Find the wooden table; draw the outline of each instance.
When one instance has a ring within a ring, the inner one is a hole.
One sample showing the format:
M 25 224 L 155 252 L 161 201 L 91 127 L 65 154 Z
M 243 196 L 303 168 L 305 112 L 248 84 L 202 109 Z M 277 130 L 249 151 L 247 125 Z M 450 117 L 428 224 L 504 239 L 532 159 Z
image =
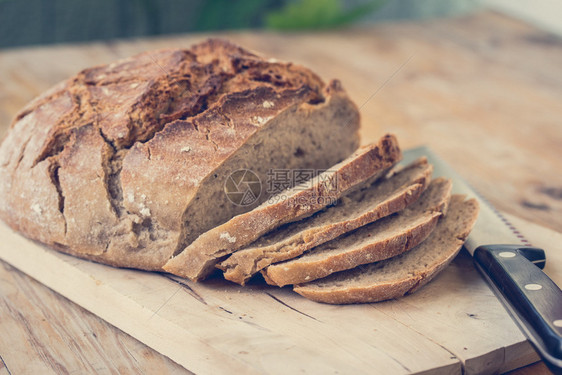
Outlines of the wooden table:
M 404 148 L 426 144 L 444 157 L 500 210 L 557 231 L 562 232 L 562 128 L 560 122 L 562 118 L 562 40 L 525 24 L 495 13 L 488 12 L 461 18 L 427 22 L 382 24 L 372 27 L 327 32 L 285 34 L 250 32 L 220 34 L 267 55 L 307 65 L 326 79 L 338 77 L 361 109 L 363 143 L 373 141 L 384 132 L 395 132 Z M 43 373 L 64 373 L 78 362 L 99 373 L 142 372 L 187 373 L 183 368 L 1 261 L 0 263 L 0 336 L 9 337 L 10 351 L 0 345 L 0 374 L 18 373 L 25 367 Z M 41 91 L 85 67 L 110 61 L 149 49 L 187 46 L 209 35 L 189 35 L 185 36 L 68 46 L 56 46 L 0 51 L 0 134 L 4 135 L 15 112 Z M 541 363 L 520 371 L 547 371 Z

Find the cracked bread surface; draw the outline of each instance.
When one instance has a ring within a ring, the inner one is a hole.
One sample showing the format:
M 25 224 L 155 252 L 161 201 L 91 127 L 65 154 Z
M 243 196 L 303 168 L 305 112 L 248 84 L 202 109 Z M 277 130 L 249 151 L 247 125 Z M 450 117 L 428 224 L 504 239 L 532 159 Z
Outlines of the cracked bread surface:
M 359 114 L 355 105 L 349 100 L 338 81 L 331 81 L 327 86 L 311 71 L 289 63 L 271 62 L 226 41 L 211 39 L 187 49 L 165 50 L 148 52 L 110 64 L 86 69 L 49 90 L 28 104 L 16 117 L 0 148 L 0 217 L 11 227 L 27 236 L 70 254 L 117 266 L 159 270 L 168 259 L 202 233 L 236 215 L 251 209 L 268 198 L 266 193 L 252 206 L 238 206 L 229 202 L 223 191 L 224 182 L 230 173 L 241 168 L 252 169 L 264 182 L 267 170 L 278 168 L 302 168 L 325 169 L 347 157 L 358 147 Z
M 452 261 L 466 240 L 477 218 L 479 208 L 478 203 L 475 199 L 466 200 L 465 196 L 459 195 L 453 195 L 446 214 L 438 223 L 435 229 L 428 238 L 419 245 L 407 252 L 386 260 L 357 267 L 351 270 L 340 272 L 318 280 L 308 283 L 296 285 L 293 290 L 309 299 L 319 302 L 337 304 L 376 302 L 399 297 L 416 291 L 430 281 Z
M 452 186 L 451 181 L 443 178 L 437 178 L 430 183 L 428 187 L 415 202 L 391 216 L 386 217 L 364 226 L 352 232 L 325 243 L 294 259 L 269 266 L 262 273 L 269 284 L 281 286 L 304 283 L 325 277 L 331 274 L 389 258 L 407 251 L 427 238 L 435 227 L 440 216 L 447 210 L 447 206 L 450 199 Z
M 432 168 L 428 163 L 426 158 L 420 158 L 404 168 L 397 169 L 384 178 L 364 188 L 344 196 L 333 206 L 306 219 L 288 224 L 261 237 L 249 246 L 235 253 L 217 266 L 224 271 L 225 278 L 238 283 L 243 284 L 256 273 L 263 269 L 271 264 L 294 258 L 315 247 L 353 230 L 401 210 L 417 200 L 426 188 L 431 178 Z
M 224 223 L 204 233 L 189 245 L 178 255 L 169 260 L 164 267 L 166 271 L 195 281 L 203 279 L 210 274 L 224 257 L 237 251 L 254 241 L 264 234 L 284 224 L 310 216 L 337 201 L 340 197 L 368 185 L 384 176 L 392 166 L 400 160 L 402 155 L 395 135 L 386 134 L 377 143 L 361 147 L 345 160 L 331 167 L 317 177 L 301 185 L 285 190 L 251 211 L 236 216 Z

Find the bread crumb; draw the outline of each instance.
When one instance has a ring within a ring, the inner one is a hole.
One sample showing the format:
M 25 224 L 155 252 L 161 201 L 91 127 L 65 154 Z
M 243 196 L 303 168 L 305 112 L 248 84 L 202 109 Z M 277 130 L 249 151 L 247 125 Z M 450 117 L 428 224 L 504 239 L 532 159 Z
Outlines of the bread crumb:
M 141 215 L 143 215 L 145 217 L 150 217 L 151 215 L 150 209 L 146 207 L 145 207 L 140 210 Z
M 253 121 L 257 123 L 258 125 L 262 125 L 266 123 L 272 117 L 266 117 L 266 118 L 259 116 L 254 116 L 253 119 Z
M 130 203 L 134 202 L 134 194 L 132 193 L 128 193 L 127 198 Z
M 179 151 L 184 152 L 189 152 L 193 149 L 189 146 L 186 146 L 180 149 L 182 150 Z
M 310 276 L 306 276 L 305 279 L 306 281 L 310 280 Z
M 236 238 L 235 236 L 231 236 L 228 232 L 224 232 L 220 234 L 220 239 L 225 239 L 230 243 L 234 243 L 236 242 Z
M 43 214 L 42 213 L 42 209 L 40 205 L 39 204 L 35 204 L 31 206 L 31 209 L 36 213 L 39 215 Z
M 262 105 L 263 107 L 268 109 L 274 107 L 275 104 L 272 102 L 267 100 L 265 101 L 264 101 Z
M 134 89 L 135 88 L 139 86 L 139 84 L 137 81 L 136 83 L 132 83 L 130 86 L 130 88 Z

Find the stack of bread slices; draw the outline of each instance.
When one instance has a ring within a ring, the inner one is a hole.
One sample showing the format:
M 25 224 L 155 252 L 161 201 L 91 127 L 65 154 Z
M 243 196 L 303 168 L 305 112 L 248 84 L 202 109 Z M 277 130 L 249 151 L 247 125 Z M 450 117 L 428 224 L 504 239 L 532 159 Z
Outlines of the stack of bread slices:
M 316 179 L 283 192 L 256 208 L 204 233 L 164 266 L 166 271 L 195 280 L 205 279 L 215 268 L 222 270 L 226 279 L 242 285 L 260 272 L 268 284 L 278 286 L 294 285 L 294 291 L 312 300 L 336 304 L 373 302 L 399 297 L 415 291 L 428 282 L 456 256 L 472 228 L 478 213 L 478 201 L 458 195 L 451 195 L 452 182 L 444 177 L 432 178 L 432 165 L 423 157 L 406 166 L 393 166 L 401 157 L 395 138 L 390 134 L 381 139 L 380 143 L 362 147 L 347 159 L 331 168 Z M 337 191 L 337 201 L 326 207 L 325 202 L 327 180 L 330 188 Z M 307 200 L 293 199 L 298 196 L 305 196 Z M 384 147 L 384 143 L 391 143 L 394 147 Z

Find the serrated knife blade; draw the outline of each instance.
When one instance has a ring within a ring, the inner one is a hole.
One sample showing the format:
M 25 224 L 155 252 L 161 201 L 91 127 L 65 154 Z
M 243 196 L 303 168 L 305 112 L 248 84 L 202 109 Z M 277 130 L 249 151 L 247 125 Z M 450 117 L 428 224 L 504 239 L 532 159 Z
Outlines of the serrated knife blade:
M 562 373 L 562 291 L 542 270 L 546 261 L 544 250 L 530 246 L 525 237 L 487 201 L 471 187 L 460 175 L 431 150 L 425 146 L 405 151 L 403 163 L 406 164 L 422 156 L 426 156 L 435 169 L 433 175 L 450 178 L 453 182 L 452 193 L 463 194 L 470 198 L 476 198 L 480 205 L 479 216 L 464 246 L 474 258 L 474 263 L 500 300 L 508 312 L 551 370 L 556 373 Z
M 473 255 L 476 248 L 482 244 L 503 243 L 519 244 L 522 246 L 526 246 L 530 245 L 527 239 L 512 225 L 484 198 L 479 194 L 452 168 L 432 151 L 427 147 L 420 147 L 405 151 L 402 163 L 406 164 L 422 156 L 426 156 L 434 168 L 433 176 L 437 177 L 441 176 L 449 178 L 453 180 L 452 194 L 463 194 L 470 198 L 474 197 L 480 202 L 480 209 L 478 219 L 470 236 L 465 243 L 465 248 Z

